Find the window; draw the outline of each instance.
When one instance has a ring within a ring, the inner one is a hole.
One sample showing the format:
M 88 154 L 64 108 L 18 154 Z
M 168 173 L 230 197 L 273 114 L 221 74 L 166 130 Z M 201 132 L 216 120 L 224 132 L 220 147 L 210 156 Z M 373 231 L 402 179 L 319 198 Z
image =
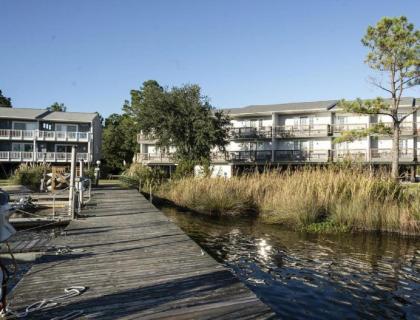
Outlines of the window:
M 52 129 L 52 125 L 49 123 L 44 123 L 46 122 L 42 123 L 42 129 L 47 131 L 51 131 Z
M 61 153 L 71 153 L 72 147 L 71 145 L 61 145 L 57 144 L 55 147 L 56 152 Z
M 78 130 L 78 125 L 76 124 L 63 124 L 57 123 L 55 126 L 55 131 L 66 132 L 77 132 Z
M 16 130 L 35 130 L 36 128 L 37 123 L 33 122 L 13 122 L 13 129 Z
M 33 150 L 33 144 L 29 143 L 12 143 L 12 151 L 19 152 L 32 152 Z

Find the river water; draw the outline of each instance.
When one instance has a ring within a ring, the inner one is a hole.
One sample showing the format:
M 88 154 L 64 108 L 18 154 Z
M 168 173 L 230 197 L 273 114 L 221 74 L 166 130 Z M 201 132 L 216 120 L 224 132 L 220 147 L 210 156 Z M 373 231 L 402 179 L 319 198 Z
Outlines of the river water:
M 356 234 L 323 235 L 295 232 L 277 226 L 267 225 L 248 219 L 230 220 L 205 217 L 190 213 L 178 212 L 173 209 L 164 209 L 165 214 L 177 224 L 207 252 L 230 269 L 282 318 L 287 319 L 420 319 L 420 238 L 400 237 L 389 234 L 360 233 Z

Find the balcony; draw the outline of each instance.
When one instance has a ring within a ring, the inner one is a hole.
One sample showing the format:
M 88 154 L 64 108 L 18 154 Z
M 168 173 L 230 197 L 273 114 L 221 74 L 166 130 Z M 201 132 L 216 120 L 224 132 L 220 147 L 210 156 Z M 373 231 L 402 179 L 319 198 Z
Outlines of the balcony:
M 137 162 L 144 164 L 174 164 L 173 158 L 173 154 L 152 153 L 137 153 L 136 160 L 137 158 Z
M 8 151 L 0 151 L 0 162 L 44 162 L 44 154 L 45 156 L 45 162 L 62 162 L 71 163 L 71 153 L 49 152 L 45 153 L 41 152 L 30 152 Z M 91 155 L 88 153 L 76 153 L 76 160 L 78 161 L 82 160 L 87 161 L 91 161 Z
M 233 151 L 228 153 L 228 160 L 231 162 L 271 162 L 272 158 L 272 151 L 270 150 L 260 150 L 256 151 L 254 150 L 252 151 Z
M 228 156 L 228 154 L 224 152 L 212 152 L 210 156 L 211 158 L 211 162 L 216 163 L 222 163 L 227 162 Z
M 277 126 L 275 129 L 275 137 L 278 138 L 305 137 L 325 137 L 330 135 L 331 129 L 331 125 L 325 124 L 316 124 L 312 125 L 299 125 Z
M 371 157 L 371 161 L 374 162 L 391 162 L 392 160 L 392 149 L 371 149 L 370 151 Z M 410 162 L 414 161 L 414 149 L 409 149 L 403 148 L 405 149 L 400 149 L 399 156 L 399 160 L 403 162 Z M 419 150 L 417 150 L 417 153 L 419 153 Z
M 330 150 L 275 150 L 275 155 L 274 160 L 277 162 L 325 162 L 329 161 L 330 157 Z
M 244 139 L 244 140 L 255 139 L 271 139 L 272 137 L 272 128 L 271 126 L 267 126 L 265 127 L 249 127 L 231 128 L 229 132 L 230 134 L 231 139 L 235 140 L 239 140 Z
M 345 131 L 358 130 L 365 130 L 368 128 L 368 124 L 336 124 L 332 125 L 332 133 L 335 135 L 340 134 Z
M 80 142 L 87 142 L 89 139 L 90 134 L 87 132 L 74 132 L 54 131 L 38 131 L 37 140 L 44 141 L 59 141 Z
M 346 160 L 351 161 L 364 162 L 368 161 L 368 154 L 367 149 L 344 149 L 342 150 L 333 150 L 333 157 L 334 161 L 344 161 Z
M 403 135 L 415 135 L 416 133 L 414 129 L 414 125 L 413 122 L 404 122 L 400 124 L 400 134 Z M 393 129 L 393 124 L 389 122 L 385 122 L 381 124 L 383 124 L 387 127 Z
M 142 133 L 138 133 L 140 134 L 137 134 L 137 143 L 142 144 L 155 144 L 157 140 L 151 135 L 150 134 L 148 135 Z
M 0 129 L 0 139 L 5 140 L 33 140 L 36 136 L 36 130 L 18 130 Z
M 89 142 L 90 132 L 75 132 L 53 131 L 27 130 L 0 129 L 0 140 L 26 140 L 53 141 L 58 141 L 81 142 Z

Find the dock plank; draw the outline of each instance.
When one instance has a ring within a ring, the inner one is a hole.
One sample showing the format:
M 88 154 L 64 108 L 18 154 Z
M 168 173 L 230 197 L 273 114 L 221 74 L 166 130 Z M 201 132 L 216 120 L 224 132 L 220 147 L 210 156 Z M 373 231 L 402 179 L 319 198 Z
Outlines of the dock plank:
M 62 316 L 72 311 L 83 310 L 82 315 L 77 319 L 271 319 L 275 317 L 272 311 L 264 304 L 228 270 L 218 263 L 206 253 L 177 226 L 135 190 L 127 190 L 111 186 L 93 191 L 93 201 L 82 218 L 71 222 L 65 230 L 64 235 L 54 239 L 48 246 L 68 246 L 75 251 L 63 255 L 45 254 L 41 257 L 18 284 L 9 297 L 11 309 L 18 310 L 41 299 L 61 295 L 65 287 L 74 286 L 84 286 L 89 288 L 83 294 L 63 301 L 56 307 L 32 313 L 30 319 L 49 319 Z

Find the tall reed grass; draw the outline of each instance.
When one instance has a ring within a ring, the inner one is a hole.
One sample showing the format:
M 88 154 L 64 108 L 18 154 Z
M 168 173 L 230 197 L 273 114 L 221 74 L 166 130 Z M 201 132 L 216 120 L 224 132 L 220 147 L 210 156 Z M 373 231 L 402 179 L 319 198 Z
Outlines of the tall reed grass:
M 158 192 L 159 196 L 168 199 L 181 206 L 203 213 L 214 215 L 234 215 L 257 214 L 262 221 L 269 223 L 285 224 L 300 229 L 316 230 L 318 226 L 322 229 L 352 230 L 392 231 L 407 234 L 420 234 L 420 191 L 415 189 L 410 190 L 390 179 L 384 174 L 357 169 L 329 168 L 306 168 L 298 171 L 288 171 L 281 173 L 271 172 L 234 177 L 228 180 L 211 178 L 186 178 L 169 182 L 161 186 Z

